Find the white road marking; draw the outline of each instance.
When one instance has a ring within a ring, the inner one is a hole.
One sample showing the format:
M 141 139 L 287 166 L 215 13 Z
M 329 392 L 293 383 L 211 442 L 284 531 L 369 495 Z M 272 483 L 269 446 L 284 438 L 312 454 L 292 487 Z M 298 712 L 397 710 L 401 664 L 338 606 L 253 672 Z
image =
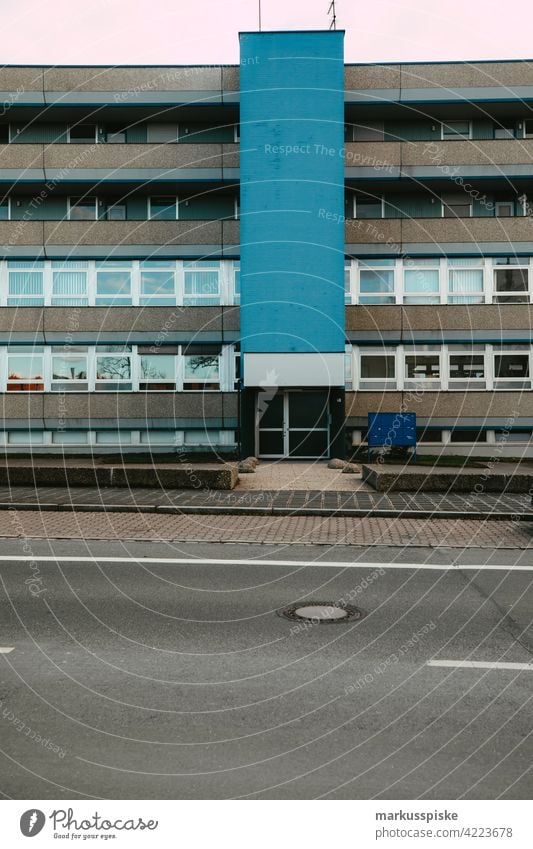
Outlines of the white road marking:
M 6 654 L 11 652 L 15 649 L 12 647 L 0 647 L 0 654 Z
M 0 562 L 67 563 L 157 563 L 173 565 L 212 565 L 235 566 L 243 565 L 258 566 L 311 567 L 346 568 L 420 570 L 446 571 L 450 570 L 487 571 L 533 571 L 533 564 L 503 565 L 491 564 L 442 564 L 382 562 L 303 560 L 274 560 L 229 558 L 224 559 L 204 558 L 124 557 L 111 557 L 103 555 L 78 556 L 0 555 Z
M 451 660 L 431 660 L 426 662 L 426 666 L 439 667 L 449 667 L 475 669 L 495 669 L 512 670 L 517 671 L 522 670 L 533 671 L 533 663 L 518 663 L 498 661 L 491 662 L 487 661 Z

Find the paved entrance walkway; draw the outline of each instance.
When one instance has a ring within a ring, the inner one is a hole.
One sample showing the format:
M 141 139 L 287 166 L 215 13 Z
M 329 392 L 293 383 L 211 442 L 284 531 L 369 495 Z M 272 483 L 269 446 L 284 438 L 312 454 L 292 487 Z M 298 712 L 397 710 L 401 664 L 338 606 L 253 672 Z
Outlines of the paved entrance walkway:
M 338 491 L 345 492 L 364 491 L 373 492 L 372 488 L 363 482 L 361 475 L 343 474 L 341 470 L 328 469 L 326 461 L 294 461 L 280 460 L 278 461 L 261 461 L 258 465 L 254 474 L 241 474 L 239 483 L 236 488 L 237 492 L 250 491 L 315 491 L 329 492 Z

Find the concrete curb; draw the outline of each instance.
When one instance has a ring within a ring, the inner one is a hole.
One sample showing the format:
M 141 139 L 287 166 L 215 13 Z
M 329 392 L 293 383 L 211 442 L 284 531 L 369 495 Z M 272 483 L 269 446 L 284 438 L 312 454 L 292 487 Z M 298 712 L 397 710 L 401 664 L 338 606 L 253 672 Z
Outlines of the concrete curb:
M 282 517 L 305 516 L 322 517 L 385 518 L 458 519 L 494 521 L 494 520 L 533 521 L 533 512 L 520 514 L 510 510 L 474 511 L 431 510 L 427 509 L 416 510 L 411 508 L 389 510 L 381 508 L 305 508 L 299 507 L 289 508 L 279 507 L 201 506 L 187 505 L 181 506 L 140 504 L 114 505 L 92 504 L 32 504 L 25 502 L 13 502 L 9 504 L 0 502 L 0 511 L 13 510 L 21 511 L 50 512 L 140 513 L 167 515 L 236 515 Z

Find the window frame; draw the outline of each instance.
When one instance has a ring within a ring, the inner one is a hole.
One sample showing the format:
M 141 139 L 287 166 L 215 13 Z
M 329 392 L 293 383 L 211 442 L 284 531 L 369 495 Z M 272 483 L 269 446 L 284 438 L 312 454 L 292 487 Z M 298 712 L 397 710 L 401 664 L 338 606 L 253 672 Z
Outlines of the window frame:
M 170 221 L 179 220 L 179 196 L 169 196 L 150 195 L 148 198 L 148 205 L 147 209 L 149 221 Z M 152 200 L 158 198 L 171 198 L 174 197 L 175 214 L 175 218 L 156 218 L 152 217 Z
M 78 196 L 73 196 L 69 195 L 67 198 L 67 220 L 70 221 L 80 222 L 93 221 L 99 221 L 98 217 L 99 201 L 98 196 L 94 195 Z M 72 218 L 72 210 L 76 208 L 79 204 L 71 202 L 76 199 L 83 202 L 88 199 L 94 199 L 94 211 L 95 213 L 94 218 Z
M 440 132 L 441 140 L 445 141 L 454 140 L 472 140 L 472 119 L 452 119 L 448 121 L 440 121 Z M 445 133 L 445 127 L 448 127 L 453 124 L 457 124 L 459 123 L 468 123 L 468 135 L 465 135 L 457 133 Z

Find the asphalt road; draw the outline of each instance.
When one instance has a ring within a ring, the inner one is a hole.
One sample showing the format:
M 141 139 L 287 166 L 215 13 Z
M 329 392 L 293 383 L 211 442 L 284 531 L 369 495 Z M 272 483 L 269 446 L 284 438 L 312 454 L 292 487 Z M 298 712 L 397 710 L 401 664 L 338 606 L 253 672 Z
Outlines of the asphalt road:
M 2 777 L 0 787 L 5 797 L 31 799 L 124 798 L 323 798 L 531 799 L 533 656 L 531 551 L 467 550 L 233 545 L 7 540 L 1 546 L 0 719 Z M 300 599 L 349 601 L 367 614 L 359 621 L 306 627 L 278 617 L 275 611 Z M 455 662 L 446 666 L 427 665 L 437 659 Z M 466 660 L 489 665 L 474 667 L 459 665 Z

